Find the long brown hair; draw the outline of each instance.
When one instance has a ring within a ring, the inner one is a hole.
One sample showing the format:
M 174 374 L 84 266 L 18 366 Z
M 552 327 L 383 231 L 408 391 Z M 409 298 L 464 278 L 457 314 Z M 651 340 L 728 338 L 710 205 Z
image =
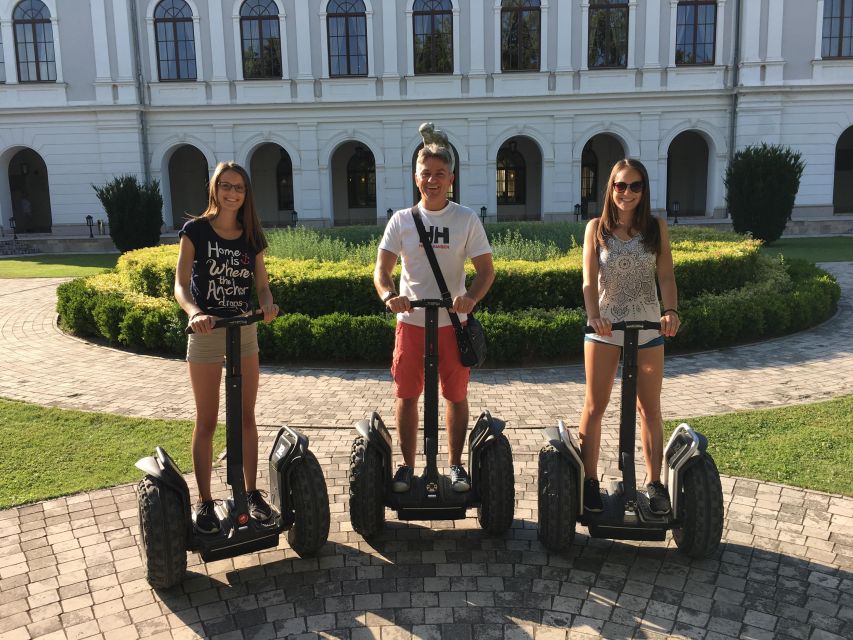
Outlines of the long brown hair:
M 613 198 L 613 185 L 617 174 L 624 169 L 631 168 L 638 172 L 641 176 L 643 184 L 642 196 L 633 216 L 632 229 L 642 234 L 642 242 L 646 249 L 656 254 L 660 253 L 660 230 L 658 221 L 651 213 L 649 181 L 648 171 L 640 161 L 628 157 L 615 163 L 608 178 L 602 212 L 597 227 L 595 236 L 596 248 L 604 247 L 608 237 L 612 236 L 614 229 L 618 226 L 619 212 Z
M 218 163 L 208 186 L 208 204 L 206 209 L 198 218 L 216 219 L 220 210 L 220 204 L 217 197 L 217 190 L 221 175 L 227 171 L 232 171 L 242 176 L 245 187 L 245 194 L 244 201 L 237 214 L 237 219 L 243 228 L 243 236 L 254 251 L 261 252 L 268 246 L 256 209 L 251 182 L 248 172 L 240 165 L 232 161 Z

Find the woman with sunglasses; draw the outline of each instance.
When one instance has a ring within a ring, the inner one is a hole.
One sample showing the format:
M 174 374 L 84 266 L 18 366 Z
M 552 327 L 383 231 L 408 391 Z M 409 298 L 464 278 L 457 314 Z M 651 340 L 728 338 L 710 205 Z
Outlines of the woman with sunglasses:
M 274 304 L 264 260 L 267 243 L 257 215 L 248 172 L 235 162 L 220 162 L 209 183 L 207 210 L 187 222 L 179 233 L 180 243 L 174 290 L 176 299 L 187 315 L 194 333 L 189 336 L 186 359 L 196 407 L 196 419 L 192 439 L 193 466 L 200 496 L 196 509 L 195 527 L 200 533 L 213 534 L 221 530 L 211 493 L 213 438 L 218 416 L 220 386 L 225 349 L 225 328 L 212 329 L 217 317 L 232 317 L 252 310 L 251 290 L 254 283 L 264 320 L 270 322 L 278 313 L 278 306 Z M 255 408 L 259 379 L 257 323 L 241 327 L 242 416 L 243 434 L 243 466 L 250 513 L 257 520 L 266 521 L 273 513 L 256 486 L 258 436 L 255 417 Z
M 663 426 L 660 402 L 664 363 L 664 336 L 675 336 L 680 325 L 677 303 L 677 292 L 666 220 L 651 215 L 648 172 L 638 160 L 624 159 L 615 164 L 608 179 L 601 216 L 588 222 L 583 249 L 583 292 L 588 322 L 596 331 L 585 338 L 584 351 L 586 386 L 584 406 L 579 429 L 585 474 L 584 509 L 589 512 L 600 512 L 603 507 L 597 472 L 602 418 L 608 404 L 623 342 L 623 332 L 611 332 L 611 322 L 628 320 L 644 320 L 662 323 L 660 332 L 642 329 L 639 335 L 637 401 L 641 422 L 641 438 L 648 480 L 647 490 L 652 513 L 667 514 L 671 507 L 667 489 L 660 481 L 663 446 Z M 663 314 L 657 294 L 656 276 L 664 308 Z

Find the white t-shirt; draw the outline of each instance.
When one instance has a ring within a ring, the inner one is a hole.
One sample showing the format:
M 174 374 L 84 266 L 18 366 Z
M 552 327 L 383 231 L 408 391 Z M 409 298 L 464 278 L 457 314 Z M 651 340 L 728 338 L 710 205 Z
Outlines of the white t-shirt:
M 413 300 L 429 298 L 441 298 L 440 290 L 420 240 L 413 216 L 413 211 L 420 211 L 426 232 L 431 237 L 434 251 L 451 296 L 455 298 L 465 293 L 465 265 L 466 259 L 492 253 L 484 228 L 473 210 L 450 201 L 446 207 L 438 211 L 428 211 L 417 205 L 413 208 L 398 210 L 387 224 L 379 247 L 401 257 L 402 269 L 399 294 Z M 420 326 L 425 326 L 425 309 L 417 308 L 410 312 L 397 314 L 398 321 Z M 439 326 L 451 325 L 448 313 L 439 313 Z M 460 321 L 464 321 L 468 314 L 459 314 Z

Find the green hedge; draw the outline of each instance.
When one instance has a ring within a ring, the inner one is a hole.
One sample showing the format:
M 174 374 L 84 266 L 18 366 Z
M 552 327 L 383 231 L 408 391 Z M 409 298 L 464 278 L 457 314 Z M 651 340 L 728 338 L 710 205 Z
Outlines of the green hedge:
M 788 333 L 811 326 L 831 316 L 840 296 L 840 287 L 827 273 L 803 261 L 781 262 L 763 258 L 757 265 L 757 280 L 723 293 L 707 293 L 681 303 L 683 328 L 670 343 L 675 350 L 716 347 Z M 63 327 L 75 334 L 98 337 L 129 348 L 183 355 L 186 347 L 186 317 L 173 300 L 140 295 L 121 288 L 125 280 L 121 274 L 106 274 L 70 281 L 59 286 L 57 307 Z M 395 320 L 390 314 L 351 314 L 336 312 L 313 317 L 302 313 L 287 313 L 268 324 L 259 324 L 259 340 L 263 360 L 285 362 L 314 361 L 389 362 L 393 346 Z M 583 309 L 530 309 L 523 310 L 479 312 L 489 343 L 489 364 L 519 364 L 537 361 L 562 361 L 582 353 Z
M 305 314 L 314 317 L 339 312 L 355 315 L 370 315 L 382 312 L 383 306 L 376 296 L 373 284 L 373 267 L 343 262 L 323 262 L 315 260 L 291 260 L 267 258 L 272 294 L 284 312 Z M 491 311 L 511 311 L 532 308 L 582 308 L 582 256 L 579 247 L 561 258 L 547 262 L 495 261 L 496 280 L 479 307 Z M 760 244 L 746 239 L 737 242 L 716 240 L 702 241 L 687 240 L 673 243 L 673 257 L 680 300 L 692 299 L 706 292 L 719 293 L 740 287 L 755 278 Z M 148 296 L 167 298 L 172 295 L 178 248 L 173 245 L 125 253 L 118 261 L 117 270 L 126 280 L 131 291 Z M 475 274 L 470 263 L 467 268 L 469 279 Z

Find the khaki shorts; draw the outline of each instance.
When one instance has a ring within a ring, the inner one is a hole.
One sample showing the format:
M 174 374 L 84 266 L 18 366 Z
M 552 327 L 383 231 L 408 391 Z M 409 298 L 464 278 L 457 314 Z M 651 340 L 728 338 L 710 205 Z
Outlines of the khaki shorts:
M 226 330 L 223 326 L 206 335 L 192 333 L 188 338 L 186 361 L 194 363 L 220 363 L 224 360 L 226 345 Z M 257 324 L 252 324 L 241 327 L 241 342 L 240 354 L 243 358 L 259 353 L 257 334 Z

